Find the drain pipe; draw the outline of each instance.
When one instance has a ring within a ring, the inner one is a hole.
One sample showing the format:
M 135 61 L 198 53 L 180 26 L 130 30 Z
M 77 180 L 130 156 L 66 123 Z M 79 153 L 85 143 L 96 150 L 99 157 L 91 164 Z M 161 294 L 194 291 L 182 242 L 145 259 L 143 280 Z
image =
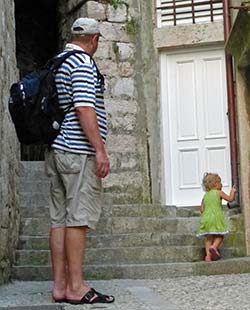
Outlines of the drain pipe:
M 225 50 L 226 66 L 227 85 L 228 103 L 228 112 L 229 126 L 230 144 L 231 166 L 232 180 L 232 184 L 237 186 L 238 190 L 235 196 L 235 200 L 232 202 L 227 204 L 230 209 L 235 208 L 240 206 L 239 199 L 239 182 L 238 169 L 237 146 L 236 132 L 235 109 L 235 95 L 234 90 L 233 71 L 232 56 Z M 231 26 L 230 12 L 229 3 L 230 0 L 223 0 L 224 37 L 226 42 L 228 39 Z

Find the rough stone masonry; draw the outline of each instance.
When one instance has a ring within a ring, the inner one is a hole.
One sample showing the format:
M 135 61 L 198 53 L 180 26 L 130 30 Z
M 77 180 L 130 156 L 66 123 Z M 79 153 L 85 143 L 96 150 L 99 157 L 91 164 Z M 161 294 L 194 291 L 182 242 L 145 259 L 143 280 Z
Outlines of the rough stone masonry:
M 19 223 L 18 200 L 16 185 L 19 150 L 13 126 L 10 120 L 7 108 L 10 83 L 16 80 L 17 76 L 15 54 L 15 33 L 14 10 L 14 1 L 2 0 L 0 3 L 0 51 L 0 70 L 1 74 L 0 85 L 0 283 L 5 282 L 10 278 L 11 266 L 13 262 L 15 253 L 15 249 L 18 238 Z
M 99 42 L 99 47 L 95 57 L 100 70 L 105 75 L 106 87 L 105 99 L 108 113 L 109 128 L 107 145 L 111 160 L 111 174 L 105 179 L 104 186 L 106 194 L 111 196 L 114 203 L 124 204 L 129 203 L 140 203 L 159 202 L 160 197 L 159 190 L 160 171 L 159 158 L 160 153 L 159 124 L 159 110 L 157 96 L 157 65 L 153 40 L 152 1 L 134 1 L 130 0 L 116 9 L 105 1 L 88 1 L 75 13 L 71 15 L 66 12 L 72 12 L 72 8 L 81 1 L 62 1 L 60 9 L 61 15 L 60 34 L 62 47 L 68 39 L 67 30 L 75 18 L 79 16 L 86 16 L 100 20 L 102 36 Z
M 102 1 L 58 0 L 60 49 L 68 39 L 70 26 L 75 18 L 82 16 L 100 19 L 103 36 L 100 40 L 99 50 L 95 57 L 100 68 L 106 79 L 106 98 L 109 123 L 109 134 L 107 145 L 110 156 L 112 169 L 111 173 L 104 183 L 106 197 L 110 198 L 110 203 L 117 203 L 121 204 L 159 202 L 160 196 L 160 168 L 159 109 L 158 105 L 156 75 L 158 77 L 153 38 L 152 1 L 138 1 L 128 0 L 126 5 L 119 6 L 116 10 L 106 1 Z M 1 72 L 0 89 L 1 94 L 0 109 L 0 143 L 1 147 L 0 156 L 0 192 L 1 196 L 0 207 L 0 282 L 6 281 L 10 278 L 11 267 L 14 257 L 16 244 L 18 239 L 19 223 L 17 184 L 19 149 L 14 130 L 7 109 L 8 94 L 10 85 L 17 79 L 18 73 L 16 68 L 14 0 L 2 0 L 0 4 L 0 68 Z M 79 3 L 85 3 L 79 7 Z

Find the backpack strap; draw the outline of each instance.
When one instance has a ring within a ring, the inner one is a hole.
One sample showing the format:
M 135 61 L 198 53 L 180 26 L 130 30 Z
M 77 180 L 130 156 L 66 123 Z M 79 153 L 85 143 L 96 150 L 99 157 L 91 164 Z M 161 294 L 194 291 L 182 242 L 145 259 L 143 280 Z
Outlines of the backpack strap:
M 46 65 L 47 68 L 49 68 L 54 71 L 55 70 L 57 70 L 65 60 L 69 57 L 74 54 L 84 54 L 90 57 L 90 58 L 93 62 L 96 68 L 98 77 L 99 79 L 104 81 L 104 77 L 103 76 L 100 72 L 92 56 L 88 53 L 82 50 L 70 50 L 60 56 L 55 56 L 48 61 Z
M 90 57 L 90 58 L 93 62 L 96 68 L 97 72 L 97 76 L 98 80 L 100 80 L 102 88 L 103 87 L 105 83 L 104 81 L 104 77 L 100 72 L 92 56 L 86 52 L 82 50 L 70 50 L 60 56 L 57 55 L 50 59 L 47 63 L 45 67 L 48 68 L 54 72 L 58 71 L 57 70 L 67 58 L 74 54 L 84 54 Z M 69 107 L 65 110 L 65 115 L 69 112 L 72 107 L 73 107 L 74 103 L 72 102 Z

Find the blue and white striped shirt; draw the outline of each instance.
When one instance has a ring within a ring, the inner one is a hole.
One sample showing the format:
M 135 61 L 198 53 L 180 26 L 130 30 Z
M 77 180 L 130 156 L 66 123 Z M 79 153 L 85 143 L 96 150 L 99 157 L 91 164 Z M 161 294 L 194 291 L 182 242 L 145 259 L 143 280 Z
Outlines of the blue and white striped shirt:
M 98 75 L 96 66 L 92 58 L 84 53 L 78 53 L 69 56 L 59 68 L 56 74 L 56 82 L 60 107 L 66 111 L 73 102 L 74 104 L 66 115 L 59 134 L 52 144 L 52 148 L 73 153 L 92 155 L 94 155 L 95 151 L 85 135 L 80 125 L 76 111 L 76 107 L 92 107 L 96 113 L 98 125 L 103 142 L 105 143 L 106 140 L 107 126 L 106 114 L 104 102 L 103 87 Z M 79 46 L 72 44 L 67 44 L 64 53 L 71 49 L 82 50 Z

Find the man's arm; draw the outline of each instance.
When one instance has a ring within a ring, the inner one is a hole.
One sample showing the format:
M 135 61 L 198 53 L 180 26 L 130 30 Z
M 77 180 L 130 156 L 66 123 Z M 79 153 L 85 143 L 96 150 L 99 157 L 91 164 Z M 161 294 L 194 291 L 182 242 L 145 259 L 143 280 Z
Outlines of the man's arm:
M 100 131 L 98 126 L 97 119 L 95 111 L 92 107 L 77 107 L 76 110 L 79 120 L 81 126 L 83 130 L 89 141 L 95 150 L 96 152 L 96 176 L 100 178 L 104 178 L 109 173 L 110 169 L 110 165 L 108 157 L 105 148 L 104 144 L 101 137 Z

